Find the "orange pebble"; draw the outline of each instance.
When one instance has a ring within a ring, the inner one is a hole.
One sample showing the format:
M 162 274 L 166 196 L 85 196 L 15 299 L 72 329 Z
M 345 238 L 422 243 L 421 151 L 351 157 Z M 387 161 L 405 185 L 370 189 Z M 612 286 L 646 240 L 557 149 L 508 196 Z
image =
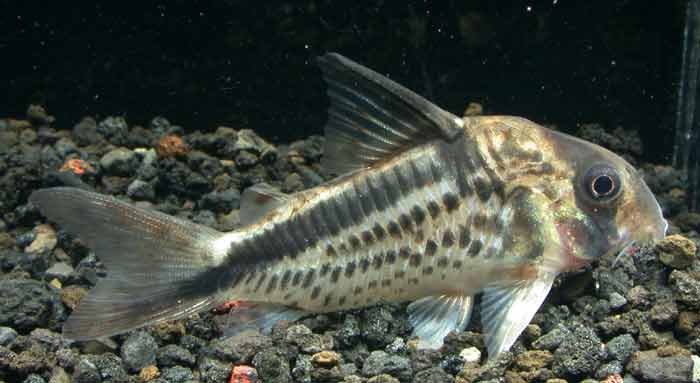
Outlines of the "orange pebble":
M 167 135 L 160 140 L 156 148 L 156 151 L 159 157 L 170 157 L 179 156 L 187 154 L 188 149 L 182 138 L 176 135 Z
M 95 172 L 94 168 L 87 162 L 81 159 L 70 159 L 63 164 L 59 171 L 70 171 L 77 175 L 81 175 L 87 172 Z

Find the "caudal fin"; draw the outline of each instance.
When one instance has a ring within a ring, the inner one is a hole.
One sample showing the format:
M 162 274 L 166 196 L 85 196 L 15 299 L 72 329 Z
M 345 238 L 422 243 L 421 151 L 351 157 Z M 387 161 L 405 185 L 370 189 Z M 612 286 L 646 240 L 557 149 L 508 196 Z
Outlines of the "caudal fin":
M 225 255 L 225 244 L 220 240 L 223 234 L 215 230 L 154 211 L 127 204 L 112 197 L 74 188 L 59 187 L 35 191 L 29 199 L 46 217 L 77 237 L 93 250 L 107 268 L 107 277 L 99 282 L 80 303 L 63 327 L 64 337 L 75 340 L 85 340 L 113 335 L 146 325 L 183 317 L 211 306 L 220 272 L 217 267 Z

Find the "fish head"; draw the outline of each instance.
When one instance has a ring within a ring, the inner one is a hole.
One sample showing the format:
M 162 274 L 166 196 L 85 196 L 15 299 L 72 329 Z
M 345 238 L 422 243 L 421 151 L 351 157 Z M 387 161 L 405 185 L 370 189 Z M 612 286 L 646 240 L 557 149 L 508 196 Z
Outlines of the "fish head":
M 644 181 L 641 173 L 621 157 L 610 151 L 592 143 L 561 133 L 543 129 L 554 162 L 557 168 L 562 170 L 561 176 L 555 181 L 557 192 L 553 193 L 550 206 L 561 246 L 564 250 L 562 270 L 576 269 L 607 254 L 622 254 L 632 243 L 640 244 L 662 239 L 665 235 L 668 225 L 654 196 Z

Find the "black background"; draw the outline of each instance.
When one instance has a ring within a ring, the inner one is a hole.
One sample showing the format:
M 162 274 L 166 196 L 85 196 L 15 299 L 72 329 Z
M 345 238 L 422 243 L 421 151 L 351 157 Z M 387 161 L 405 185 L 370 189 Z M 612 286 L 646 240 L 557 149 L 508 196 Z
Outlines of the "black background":
M 42 103 L 57 118 L 56 127 L 69 128 L 83 116 L 124 115 L 130 124 L 146 124 L 158 114 L 188 129 L 213 129 L 220 125 L 253 129 L 272 141 L 283 142 L 321 132 L 327 104 L 319 71 L 313 64 L 314 56 L 334 50 L 389 76 L 460 115 L 469 101 L 482 102 L 488 113 L 521 115 L 541 123 L 551 123 L 566 131 L 575 131 L 577 123 L 595 122 L 637 130 L 645 141 L 647 161 L 668 162 L 671 154 L 673 116 L 684 16 L 684 1 L 613 1 L 609 0 L 489 1 L 208 1 L 176 0 L 157 2 L 69 2 L 1 1 L 0 15 L 0 117 L 21 117 L 29 103 Z

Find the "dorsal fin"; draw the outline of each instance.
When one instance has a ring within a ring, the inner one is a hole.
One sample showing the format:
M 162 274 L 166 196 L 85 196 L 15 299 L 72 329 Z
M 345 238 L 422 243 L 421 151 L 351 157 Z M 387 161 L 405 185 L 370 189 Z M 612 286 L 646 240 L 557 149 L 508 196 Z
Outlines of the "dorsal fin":
M 334 174 L 341 174 L 367 167 L 378 161 L 388 158 L 417 145 L 436 139 L 451 140 L 462 131 L 463 123 L 461 119 L 450 113 L 443 110 L 417 94 L 385 77 L 336 53 L 328 53 L 318 58 L 318 62 L 328 86 L 330 104 L 328 121 L 325 127 L 325 141 L 322 163 L 327 172 Z
M 241 197 L 241 206 L 239 215 L 241 224 L 246 225 L 253 223 L 264 216 L 271 211 L 280 206 L 285 204 L 289 200 L 289 196 L 279 191 L 266 183 L 260 183 L 245 189 Z

